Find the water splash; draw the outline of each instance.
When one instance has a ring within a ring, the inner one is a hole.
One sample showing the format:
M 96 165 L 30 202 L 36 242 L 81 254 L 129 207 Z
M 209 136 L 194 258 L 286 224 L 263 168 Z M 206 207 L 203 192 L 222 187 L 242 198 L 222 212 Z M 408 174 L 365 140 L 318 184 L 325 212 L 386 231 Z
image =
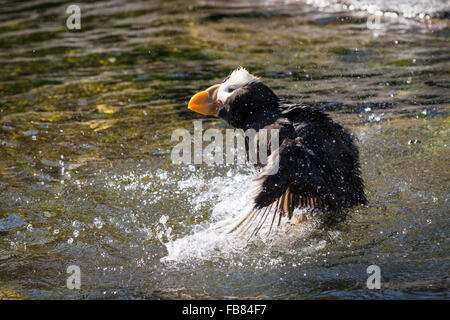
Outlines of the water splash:
M 387 13 L 397 14 L 407 18 L 415 18 L 417 17 L 422 18 L 428 15 L 433 16 L 449 10 L 449 6 L 447 0 L 400 0 L 396 1 L 382 0 L 305 0 L 305 3 L 312 5 L 319 8 L 332 8 L 335 10 L 344 9 L 352 11 L 364 11 L 370 13 L 368 14 L 382 13 L 387 17 Z
M 218 258 L 227 258 L 244 253 L 249 254 L 253 252 L 261 256 L 261 251 L 277 250 L 288 247 L 297 240 L 306 238 L 314 228 L 312 222 L 307 226 L 291 226 L 284 218 L 282 228 L 274 228 L 269 236 L 268 232 L 270 225 L 270 218 L 265 222 L 257 235 L 248 240 L 249 235 L 241 236 L 228 233 L 232 226 L 245 214 L 252 210 L 253 204 L 254 191 L 257 187 L 253 174 L 237 174 L 233 176 L 216 177 L 208 184 L 212 186 L 207 192 L 192 200 L 197 207 L 209 199 L 218 197 L 218 201 L 213 207 L 210 219 L 202 224 L 195 226 L 189 235 L 164 243 L 168 253 L 160 262 L 177 262 L 200 259 L 207 260 Z M 199 186 L 206 182 L 197 176 L 179 182 L 179 186 L 183 187 L 195 185 Z M 296 215 L 303 213 L 303 211 L 297 210 Z
M 252 175 L 241 174 L 237 174 L 232 177 L 215 177 L 209 183 L 198 176 L 192 176 L 185 180 L 179 182 L 178 186 L 182 189 L 190 188 L 194 186 L 198 188 L 207 183 L 211 186 L 209 190 L 192 199 L 192 203 L 195 208 L 201 207 L 203 203 L 215 198 L 219 198 L 217 204 L 213 207 L 210 219 L 204 223 L 193 227 L 192 233 L 187 236 L 165 243 L 168 253 L 161 261 L 170 261 L 183 260 L 193 258 L 211 258 L 217 255 L 221 256 L 241 250 L 246 244 L 245 240 L 233 237 L 227 234 L 227 230 L 226 225 L 241 213 L 244 213 L 251 209 L 251 190 L 254 184 L 252 180 Z

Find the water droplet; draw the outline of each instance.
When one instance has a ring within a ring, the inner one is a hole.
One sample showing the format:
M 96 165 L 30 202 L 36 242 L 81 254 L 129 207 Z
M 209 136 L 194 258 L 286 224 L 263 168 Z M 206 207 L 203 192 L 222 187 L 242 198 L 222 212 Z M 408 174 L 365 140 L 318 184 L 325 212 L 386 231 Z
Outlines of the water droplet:
M 160 217 L 159 222 L 159 223 L 164 224 L 168 221 L 168 217 L 164 215 Z
M 100 217 L 96 217 L 95 219 L 94 217 L 94 226 L 99 229 L 101 229 L 103 226 L 103 222 Z

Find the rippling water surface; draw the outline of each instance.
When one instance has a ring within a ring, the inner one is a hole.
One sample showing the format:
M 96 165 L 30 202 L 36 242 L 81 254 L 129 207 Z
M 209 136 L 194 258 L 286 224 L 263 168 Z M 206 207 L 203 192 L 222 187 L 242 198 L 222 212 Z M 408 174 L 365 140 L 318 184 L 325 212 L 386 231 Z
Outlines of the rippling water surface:
M 353 2 L 289 1 L 117 1 L 81 1 L 81 31 L 67 31 L 65 10 L 71 1 L 1 1 L 0 24 L 0 279 L 0 298 L 177 298 L 259 298 L 282 299 L 323 298 L 449 298 L 449 155 L 450 57 L 448 11 L 444 1 L 413 1 L 408 12 L 378 0 L 376 8 L 350 6 Z M 186 107 L 190 95 L 218 81 L 241 64 L 260 77 L 281 96 L 316 105 L 352 131 L 358 140 L 369 205 L 352 209 L 345 222 L 324 231 L 311 224 L 246 241 L 224 234 L 221 224 L 249 210 L 254 171 L 248 166 L 228 165 L 175 165 L 170 162 L 171 134 L 177 128 L 193 129 L 192 121 L 202 119 L 204 128 L 226 129 L 224 122 L 189 112 Z M 374 263 L 382 268 L 382 290 L 368 290 L 366 268 Z M 81 290 L 66 290 L 67 266 L 74 264 L 82 268 Z M 373 26 L 372 13 L 380 17 Z

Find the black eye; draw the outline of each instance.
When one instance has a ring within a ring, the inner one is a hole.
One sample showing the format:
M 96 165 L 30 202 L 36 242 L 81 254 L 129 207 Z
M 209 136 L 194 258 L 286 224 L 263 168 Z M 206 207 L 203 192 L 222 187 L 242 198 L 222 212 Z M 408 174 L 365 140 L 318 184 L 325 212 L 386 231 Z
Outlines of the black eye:
M 228 88 L 228 93 L 230 93 L 234 91 L 234 88 Z

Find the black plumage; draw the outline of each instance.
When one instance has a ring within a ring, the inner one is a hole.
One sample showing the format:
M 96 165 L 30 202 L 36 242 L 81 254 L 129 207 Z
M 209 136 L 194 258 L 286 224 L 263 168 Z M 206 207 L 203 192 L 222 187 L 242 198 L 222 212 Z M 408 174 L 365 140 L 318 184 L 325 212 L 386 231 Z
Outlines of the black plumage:
M 334 121 L 325 113 L 314 107 L 282 100 L 269 88 L 258 80 L 243 84 L 232 92 L 223 103 L 219 100 L 216 92 L 209 92 L 213 100 L 217 100 L 216 114 L 233 126 L 244 130 L 253 129 L 258 133 L 262 129 L 279 129 L 279 148 L 270 155 L 270 146 L 268 146 L 269 160 L 267 164 L 261 164 L 262 172 L 256 179 L 260 185 L 254 200 L 254 209 L 235 225 L 231 231 L 246 232 L 259 217 L 252 233 L 256 235 L 274 207 L 271 228 L 278 215 L 278 225 L 282 216 L 292 217 L 295 208 L 319 208 L 322 212 L 335 213 L 358 204 L 363 204 L 367 202 L 361 177 L 358 150 L 350 133 Z M 278 161 L 278 172 L 272 175 L 267 174 L 275 161 Z

